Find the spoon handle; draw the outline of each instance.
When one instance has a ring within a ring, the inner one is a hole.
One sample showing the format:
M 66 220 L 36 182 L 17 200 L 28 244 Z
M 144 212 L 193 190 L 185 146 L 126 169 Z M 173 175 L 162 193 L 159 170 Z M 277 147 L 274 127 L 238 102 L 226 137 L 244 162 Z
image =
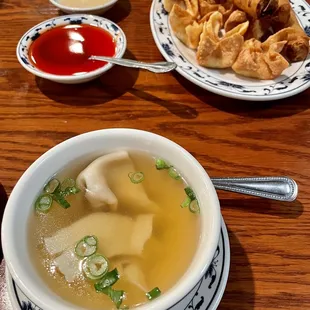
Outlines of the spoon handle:
M 245 194 L 265 198 L 282 201 L 293 201 L 296 199 L 298 192 L 298 186 L 296 182 L 292 179 L 287 177 L 249 177 L 241 178 L 211 178 L 213 184 L 216 189 L 223 190 Z
M 136 68 L 143 69 L 156 73 L 165 73 L 171 71 L 175 69 L 177 65 L 173 62 L 165 62 L 147 63 L 134 60 L 119 58 L 114 58 L 103 56 L 91 56 L 89 59 L 109 62 L 114 64 L 128 67 L 132 68 Z

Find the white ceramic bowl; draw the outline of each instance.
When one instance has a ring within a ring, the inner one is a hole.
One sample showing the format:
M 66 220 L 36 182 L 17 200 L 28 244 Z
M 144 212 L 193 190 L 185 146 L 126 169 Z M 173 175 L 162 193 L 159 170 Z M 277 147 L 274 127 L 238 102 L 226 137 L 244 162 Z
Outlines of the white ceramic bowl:
M 174 287 L 155 300 L 138 307 L 137 310 L 162 310 L 170 308 L 187 294 L 204 275 L 211 262 L 219 240 L 221 219 L 219 201 L 215 190 L 209 177 L 197 160 L 184 149 L 175 143 L 159 135 L 143 131 L 131 129 L 106 129 L 91 132 L 77 136 L 59 144 L 44 154 L 30 166 L 20 179 L 11 194 L 5 210 L 2 225 L 2 244 L 4 256 L 8 267 L 13 278 L 27 297 L 44 310 L 77 310 L 77 307 L 63 300 L 50 290 L 38 274 L 32 262 L 28 252 L 27 226 L 29 217 L 33 209 L 34 199 L 51 176 L 60 170 L 70 162 L 89 156 L 93 158 L 107 152 L 129 148 L 147 151 L 155 155 L 166 159 L 174 164 L 193 188 L 200 202 L 201 214 L 201 234 L 197 251 L 187 271 Z
M 16 51 L 17 57 L 21 65 L 28 71 L 37 76 L 56 82 L 68 84 L 74 84 L 83 83 L 95 79 L 110 69 L 113 65 L 109 63 L 98 69 L 93 71 L 77 75 L 57 75 L 44 72 L 33 65 L 29 59 L 29 54 L 28 54 L 30 45 L 43 33 L 59 26 L 63 26 L 71 24 L 86 24 L 102 28 L 111 34 L 115 41 L 116 47 L 115 58 L 121 58 L 125 52 L 127 43 L 125 34 L 119 26 L 113 22 L 102 17 L 84 14 L 77 14 L 73 15 L 68 15 L 55 17 L 45 21 L 33 27 L 24 34 L 18 43 Z
M 85 13 L 89 14 L 98 15 L 102 14 L 114 6 L 118 0 L 111 0 L 101 5 L 92 7 L 84 8 L 78 8 L 64 5 L 60 3 L 59 4 L 59 0 L 50 0 L 50 1 L 53 5 L 57 7 L 64 12 L 71 14 L 74 13 Z

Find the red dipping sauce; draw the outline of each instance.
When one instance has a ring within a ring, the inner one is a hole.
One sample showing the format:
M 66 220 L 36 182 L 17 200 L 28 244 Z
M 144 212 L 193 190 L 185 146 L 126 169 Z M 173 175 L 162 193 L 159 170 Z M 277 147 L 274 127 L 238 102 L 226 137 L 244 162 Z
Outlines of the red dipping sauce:
M 91 60 L 87 59 L 92 55 L 103 56 L 107 56 L 111 57 L 115 55 L 115 49 L 116 45 L 112 36 L 109 32 L 101 28 L 89 25 L 67 25 L 62 27 L 58 27 L 48 31 L 39 36 L 31 45 L 29 51 L 30 59 L 37 68 L 47 73 L 59 75 L 75 75 L 92 71 L 102 67 L 107 63 L 99 61 Z

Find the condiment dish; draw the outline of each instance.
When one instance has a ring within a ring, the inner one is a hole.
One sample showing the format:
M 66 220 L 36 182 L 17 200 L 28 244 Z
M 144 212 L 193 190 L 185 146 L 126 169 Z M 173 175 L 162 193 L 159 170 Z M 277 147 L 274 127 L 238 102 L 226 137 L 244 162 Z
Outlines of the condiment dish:
M 11 194 L 5 210 L 2 225 L 2 243 L 4 256 L 11 274 L 18 287 L 39 307 L 44 310 L 73 310 L 80 309 L 56 295 L 44 281 L 32 261 L 28 248 L 29 241 L 27 237 L 28 227 L 35 198 L 50 177 L 67 165 L 89 157 L 93 158 L 109 152 L 124 149 L 134 149 L 148 152 L 173 163 L 180 173 L 191 185 L 200 203 L 201 230 L 196 252 L 187 270 L 172 288 L 153 301 L 136 307 L 137 310 L 160 310 L 169 309 L 190 292 L 205 274 L 209 267 L 216 251 L 220 235 L 221 219 L 219 200 L 211 180 L 205 170 L 193 156 L 179 145 L 161 136 L 149 132 L 131 129 L 123 128 L 119 129 L 108 129 L 90 132 L 77 136 L 59 144 L 44 154 L 29 167 L 18 182 Z
M 96 15 L 100 15 L 102 14 L 114 6 L 118 0 L 110 0 L 101 5 L 94 6 L 90 6 L 86 8 L 74 7 L 65 5 L 60 3 L 59 0 L 50 0 L 51 3 L 62 11 L 69 14 L 76 13 L 83 13 Z
M 47 73 L 47 72 L 40 69 L 36 66 L 31 58 L 30 51 L 31 45 L 46 32 L 53 30 L 58 27 L 70 26 L 74 27 L 75 24 L 78 27 L 85 25 L 93 26 L 101 29 L 107 32 L 111 37 L 115 45 L 115 53 L 113 57 L 117 58 L 121 58 L 125 52 L 127 43 L 125 34 L 119 26 L 110 20 L 97 16 L 82 14 L 76 14 L 74 15 L 68 15 L 52 18 L 41 23 L 28 30 L 22 37 L 19 42 L 16 49 L 17 57 L 20 63 L 26 70 L 39 77 L 47 79 L 55 82 L 67 84 L 75 84 L 87 82 L 98 77 L 110 69 L 114 65 L 110 63 L 104 64 L 93 71 L 83 72 L 77 74 L 65 75 Z

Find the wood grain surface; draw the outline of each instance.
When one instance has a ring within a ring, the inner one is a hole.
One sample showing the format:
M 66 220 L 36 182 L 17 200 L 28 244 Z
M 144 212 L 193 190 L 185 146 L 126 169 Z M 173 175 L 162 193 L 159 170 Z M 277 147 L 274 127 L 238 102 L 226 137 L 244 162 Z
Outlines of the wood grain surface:
M 157 75 L 148 72 L 115 67 L 100 79 L 83 85 L 62 85 L 36 78 L 21 67 L 15 56 L 16 45 L 23 33 L 37 23 L 61 13 L 46 0 L 0 0 L 0 168 L 0 193 L 1 211 L 5 207 L 6 198 L 24 171 L 43 153 L 61 141 L 81 133 L 102 128 L 123 127 L 142 129 L 160 134 L 178 143 L 194 155 L 206 169 L 210 176 L 269 176 L 285 175 L 293 177 L 299 185 L 300 190 L 298 200 L 292 203 L 284 203 L 252 198 L 219 191 L 223 216 L 228 227 L 231 246 L 231 269 L 226 291 L 218 310 L 241 310 L 310 309 L 310 185 L 310 175 L 310 89 L 294 97 L 274 102 L 243 102 L 218 96 L 195 86 L 176 73 Z M 119 24 L 127 35 L 128 43 L 126 57 L 146 61 L 160 61 L 162 58 L 152 38 L 149 22 L 150 1 L 121 0 L 105 16 Z

